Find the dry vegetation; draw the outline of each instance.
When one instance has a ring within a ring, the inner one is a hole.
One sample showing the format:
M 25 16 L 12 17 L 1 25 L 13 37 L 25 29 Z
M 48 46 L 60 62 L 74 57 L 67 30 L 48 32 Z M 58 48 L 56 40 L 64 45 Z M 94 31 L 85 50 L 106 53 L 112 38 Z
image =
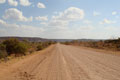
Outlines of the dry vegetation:
M 71 45 L 77 45 L 82 46 L 95 48 L 100 49 L 104 49 L 116 51 L 120 51 L 120 38 L 116 39 L 105 40 L 95 41 L 79 41 L 75 40 L 70 42 L 65 42 L 62 44 Z
M 8 60 L 9 55 L 10 56 L 14 57 L 12 56 L 16 57 L 21 56 L 28 54 L 31 54 L 32 52 L 41 50 L 49 46 L 50 45 L 56 43 L 51 41 L 41 42 L 30 42 L 26 40 L 21 41 L 17 39 L 13 38 L 5 40 L 1 42 L 0 43 L 0 59 L 4 60 Z

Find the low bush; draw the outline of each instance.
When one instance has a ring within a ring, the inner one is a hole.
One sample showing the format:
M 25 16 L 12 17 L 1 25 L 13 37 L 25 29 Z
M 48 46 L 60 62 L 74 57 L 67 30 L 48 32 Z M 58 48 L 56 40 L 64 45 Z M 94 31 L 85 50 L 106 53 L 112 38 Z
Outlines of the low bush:
M 31 53 L 37 50 L 38 51 L 43 49 L 54 43 L 56 43 L 51 41 L 47 42 L 30 42 L 26 40 L 21 41 L 17 39 L 13 38 L 5 40 L 0 43 L 0 60 L 2 58 L 7 59 L 8 56 L 14 56 L 12 57 L 16 56 L 14 57 L 19 56 L 20 56 Z
M 18 41 L 20 40 L 14 39 L 8 39 L 10 40 L 6 40 L 2 43 L 5 45 L 6 45 L 6 50 L 8 54 L 8 55 L 15 54 L 25 54 L 26 50 L 27 52 L 28 47 L 25 43 Z
M 37 47 L 37 51 L 44 49 L 43 45 L 41 44 L 40 43 Z
M 0 50 L 0 59 L 3 58 L 7 57 L 8 55 L 6 51 L 4 50 Z
M 49 41 L 47 42 L 39 42 L 37 46 L 37 51 L 41 50 L 47 47 L 52 44 L 55 44 L 57 42 Z
M 6 50 L 6 44 L 5 46 L 2 42 L 0 45 L 0 50 Z
M 77 41 L 65 42 L 62 44 L 71 45 L 69 44 L 73 45 L 76 45 L 88 47 L 94 48 L 103 49 L 113 50 L 120 51 L 120 38 L 116 39 L 105 40 L 93 41 Z

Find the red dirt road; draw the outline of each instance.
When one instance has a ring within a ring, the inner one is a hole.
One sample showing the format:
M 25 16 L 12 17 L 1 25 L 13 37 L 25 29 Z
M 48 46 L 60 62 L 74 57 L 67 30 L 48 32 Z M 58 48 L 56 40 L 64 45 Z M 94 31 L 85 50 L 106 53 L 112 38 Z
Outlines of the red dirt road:
M 110 55 L 112 54 L 106 54 L 101 52 L 97 52 L 92 50 L 80 48 L 81 47 L 70 46 L 59 44 L 55 44 L 57 45 L 52 46 L 41 52 L 38 52 L 25 58 L 18 61 L 14 63 L 10 64 L 8 64 L 8 66 L 3 65 L 5 64 L 0 64 L 0 80 L 120 80 L 120 56 Z

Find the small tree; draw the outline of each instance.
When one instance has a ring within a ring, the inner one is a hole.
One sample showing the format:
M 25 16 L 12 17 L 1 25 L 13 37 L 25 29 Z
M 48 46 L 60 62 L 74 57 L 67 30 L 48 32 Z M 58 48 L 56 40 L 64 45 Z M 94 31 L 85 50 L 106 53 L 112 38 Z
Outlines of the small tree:
M 8 53 L 8 55 L 13 54 L 11 53 L 18 54 L 23 54 L 27 51 L 28 47 L 25 43 L 18 41 L 20 40 L 14 39 L 9 39 L 7 40 L 6 40 L 3 42 L 6 46 L 6 50 Z
M 25 54 L 25 53 L 28 49 L 28 47 L 25 43 L 21 42 L 19 42 L 16 46 L 15 53 L 20 53 Z

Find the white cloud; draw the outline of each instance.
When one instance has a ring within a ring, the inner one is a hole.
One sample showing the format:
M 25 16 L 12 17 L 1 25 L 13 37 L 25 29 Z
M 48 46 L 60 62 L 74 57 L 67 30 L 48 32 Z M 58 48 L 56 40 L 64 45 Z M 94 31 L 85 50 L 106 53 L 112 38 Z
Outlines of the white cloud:
M 110 27 L 108 24 L 108 27 L 105 25 L 106 27 L 99 25 L 97 27 L 90 24 L 91 23 L 93 23 L 89 20 L 84 19 L 84 16 L 85 14 L 83 10 L 75 7 L 71 7 L 67 9 L 59 13 L 58 13 L 51 17 L 51 18 L 49 21 L 47 16 L 39 16 L 34 18 L 43 22 L 40 22 L 41 26 L 40 24 L 39 27 L 27 25 L 24 25 L 19 23 L 19 26 L 18 24 L 8 23 L 2 20 L 0 20 L 0 36 L 24 36 L 37 37 L 54 38 L 75 38 L 73 39 L 82 38 L 108 38 L 112 36 L 110 35 L 115 35 L 119 36 L 120 32 L 119 30 L 120 28 L 118 27 Z M 15 8 L 11 8 L 7 10 L 6 11 L 4 17 L 6 19 L 8 19 L 18 21 L 31 21 L 32 19 L 32 17 L 28 18 L 24 16 L 23 17 L 23 13 Z M 115 23 L 115 21 L 112 21 L 108 19 L 104 19 L 101 23 L 103 24 L 107 24 Z M 79 21 L 82 20 L 80 21 L 86 24 L 76 24 L 74 27 L 73 25 L 74 21 Z M 89 25 L 84 25 L 87 24 Z
M 0 19 L 0 24 L 3 24 L 1 25 L 6 24 L 6 22 Z
M 46 6 L 42 3 L 39 2 L 37 5 L 38 8 L 46 8 Z
M 0 0 L 0 4 L 2 4 L 6 2 L 6 0 Z
M 48 26 L 51 26 L 55 28 L 64 29 L 67 27 L 68 27 L 68 26 L 70 22 L 80 20 L 84 18 L 84 11 L 82 9 L 74 7 L 71 7 L 67 9 L 62 12 L 61 12 L 57 15 L 56 16 L 52 16 L 51 20 L 48 22 Z
M 73 22 L 74 21 L 82 20 L 84 17 L 84 11 L 82 9 L 74 7 L 71 7 L 67 9 L 62 12 L 58 13 L 56 16 L 52 16 L 52 17 L 49 22 L 44 24 L 48 26 L 46 26 L 46 30 L 45 35 L 46 33 L 45 37 L 52 38 L 72 38 L 76 37 L 76 33 L 75 35 L 77 29 L 75 30 L 76 29 L 71 29 L 69 26 L 69 24 Z
M 83 23 L 86 24 L 90 24 L 93 23 L 89 20 L 84 20 Z
M 116 21 L 112 21 L 105 18 L 102 22 L 99 23 L 102 24 L 111 24 L 116 23 Z
M 66 28 L 66 26 L 67 28 L 69 23 L 67 21 L 55 20 L 51 20 L 48 24 L 48 26 L 55 28 L 62 29 Z
M 98 12 L 94 11 L 93 14 L 93 16 L 97 16 L 102 15 Z
M 6 36 L 36 36 L 40 37 L 53 38 L 72 38 L 76 37 L 76 30 L 78 29 L 72 29 L 69 27 L 69 23 L 73 21 L 82 20 L 84 17 L 84 11 L 78 8 L 72 7 L 69 8 L 64 11 L 60 13 L 62 13 L 62 15 L 58 14 L 55 14 L 57 15 L 53 17 L 52 16 L 50 20 L 46 22 L 46 21 L 40 23 L 41 25 L 39 26 L 44 26 L 43 28 L 31 26 L 25 25 L 9 24 L 3 21 L 1 21 L 1 23 L 5 23 L 5 25 L 0 26 L 0 35 L 4 36 L 8 35 Z M 12 18 L 18 21 L 24 21 L 24 20 L 23 16 L 24 17 L 21 11 L 18 10 L 17 15 L 18 13 L 22 14 L 22 19 L 21 17 L 17 17 L 10 14 L 11 15 L 6 17 L 6 15 L 4 15 L 4 19 L 5 18 L 12 20 L 11 18 L 14 17 Z M 17 13 L 13 14 L 16 15 L 16 14 Z M 10 11 L 9 13 L 11 13 Z M 42 15 L 41 17 L 43 17 Z M 64 17 L 66 18 L 63 18 Z
M 16 21 L 32 21 L 32 17 L 28 18 L 24 17 L 22 12 L 15 8 L 10 8 L 6 10 L 4 16 L 3 17 L 4 19 L 8 19 Z
M 26 25 L 25 25 L 11 24 L 6 22 L 2 20 L 0 20 L 0 30 L 1 28 L 0 32 L 0 36 L 28 36 L 33 37 L 37 36 L 35 37 L 41 36 L 41 35 L 44 31 L 44 29 L 39 27 Z
M 20 4 L 23 6 L 30 6 L 31 4 L 32 3 L 28 0 L 20 0 Z
M 82 9 L 74 7 L 71 7 L 67 9 L 63 12 L 60 12 L 58 16 L 54 16 L 51 18 L 58 20 L 70 21 L 74 21 L 83 19 L 84 17 L 84 11 Z
M 12 6 L 17 6 L 18 4 L 19 3 L 15 0 L 8 0 L 8 3 Z
M 47 21 L 48 19 L 48 17 L 46 16 L 39 16 L 34 18 L 37 20 L 40 21 Z
M 116 15 L 117 13 L 118 12 L 114 11 L 113 10 L 112 15 Z
M 55 25 L 52 26 L 54 27 L 49 26 L 51 27 L 45 27 L 41 28 L 39 25 L 39 27 L 27 25 L 24 25 L 20 24 L 22 25 L 8 23 L 0 19 L 0 36 L 20 36 L 24 37 L 22 36 L 33 37 L 40 37 L 49 38 L 68 39 L 76 39 L 85 38 L 100 39 L 104 38 L 105 39 L 110 38 L 112 36 L 120 36 L 120 28 L 119 26 L 115 27 L 117 26 L 108 26 L 104 27 L 100 26 L 96 27 L 92 25 L 85 25 L 87 26 L 83 25 L 79 26 L 80 25 L 76 26 L 78 27 L 74 26 L 70 28 L 69 27 L 65 28 L 55 28 L 54 26 L 57 26 Z M 45 24 L 47 23 L 42 23 Z

